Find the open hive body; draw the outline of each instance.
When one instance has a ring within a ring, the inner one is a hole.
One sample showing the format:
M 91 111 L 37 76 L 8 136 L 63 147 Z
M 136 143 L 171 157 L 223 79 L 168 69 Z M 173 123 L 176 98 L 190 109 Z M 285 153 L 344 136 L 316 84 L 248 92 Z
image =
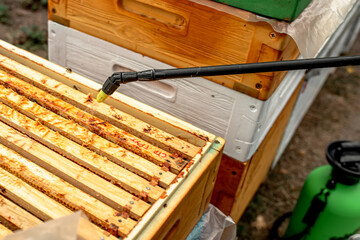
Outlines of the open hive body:
M 101 86 L 72 72 L 4 42 L 0 41 L 0 201 L 0 236 L 18 229 L 25 229 L 50 219 L 54 219 L 71 213 L 76 210 L 83 210 L 96 227 L 99 235 L 109 239 L 118 236 L 130 239 L 142 239 L 185 238 L 203 214 L 210 200 L 224 143 L 223 139 L 214 136 L 177 119 L 120 94 L 116 93 L 104 103 L 98 103 L 92 98 Z

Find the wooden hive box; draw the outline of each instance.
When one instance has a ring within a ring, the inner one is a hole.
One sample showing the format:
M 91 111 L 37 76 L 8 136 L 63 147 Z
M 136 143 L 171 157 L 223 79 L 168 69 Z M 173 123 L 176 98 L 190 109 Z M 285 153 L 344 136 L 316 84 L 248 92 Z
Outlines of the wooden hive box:
M 272 126 L 259 146 L 256 151 L 247 162 L 241 162 L 224 154 L 221 160 L 220 166 L 216 183 L 213 192 L 211 202 L 214 205 L 225 214 L 231 216 L 234 221 L 238 222 L 249 203 L 261 184 L 265 179 L 270 169 L 272 163 L 278 151 L 279 146 L 292 113 L 293 109 L 303 85 L 303 81 L 301 81 Z
M 83 77 L 0 40 L 0 219 L 0 234 L 6 234 L 10 231 L 26 228 L 47 220 L 60 217 L 79 209 L 83 210 L 93 223 L 97 225 L 97 230 L 103 237 L 113 239 L 119 236 L 129 239 L 184 239 L 189 234 L 204 212 L 210 200 L 215 181 L 224 144 L 224 140 L 118 93 L 116 93 L 104 103 L 98 103 L 92 98 L 101 86 Z
M 300 54 L 293 39 L 285 34 L 276 33 L 268 23 L 246 21 L 251 13 L 208 0 L 165 0 L 161 1 L 141 0 L 107 0 L 103 1 L 81 0 L 51 0 L 49 4 L 49 19 L 56 22 L 94 36 L 171 65 L 175 67 L 186 67 L 260 62 L 295 59 Z M 262 100 L 268 99 L 279 85 L 286 73 L 279 72 L 277 73 L 267 73 L 240 75 L 208 77 L 212 81 Z

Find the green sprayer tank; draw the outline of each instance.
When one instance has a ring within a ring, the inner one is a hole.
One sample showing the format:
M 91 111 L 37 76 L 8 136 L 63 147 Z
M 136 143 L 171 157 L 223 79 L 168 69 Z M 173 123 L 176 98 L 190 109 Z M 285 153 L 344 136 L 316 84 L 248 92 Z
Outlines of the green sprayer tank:
M 331 165 L 322 166 L 314 170 L 308 175 L 289 223 L 284 239 L 323 240 L 347 239 L 352 235 L 358 233 L 360 226 L 360 142 L 338 141 L 330 144 L 327 149 L 326 154 L 327 159 Z

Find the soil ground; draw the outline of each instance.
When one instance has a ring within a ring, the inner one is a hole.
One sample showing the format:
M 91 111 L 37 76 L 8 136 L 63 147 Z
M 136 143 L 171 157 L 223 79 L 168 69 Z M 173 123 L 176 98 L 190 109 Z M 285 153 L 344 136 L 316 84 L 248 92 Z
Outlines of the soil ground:
M 340 68 L 329 78 L 304 118 L 276 167 L 270 172 L 266 180 L 261 186 L 238 224 L 238 233 L 239 239 L 268 239 L 269 230 L 276 219 L 283 214 L 293 209 L 305 178 L 311 170 L 321 165 L 327 164 L 325 157 L 325 148 L 333 140 L 360 140 L 360 66 L 351 68 Z M 47 58 L 47 11 L 45 7 L 40 7 L 34 11 L 22 7 L 23 0 L 0 0 L 0 21 L 1 23 L 1 7 L 5 5 L 8 13 L 7 24 L 0 23 L 0 39 L 25 48 L 43 57 Z M 360 54 L 360 36 L 348 55 Z M 29 0 L 35 4 L 41 0 Z
M 30 51 L 42 57 L 47 58 L 47 22 L 48 18 L 46 6 L 41 6 L 41 0 L 0 0 L 0 39 L 1 39 Z

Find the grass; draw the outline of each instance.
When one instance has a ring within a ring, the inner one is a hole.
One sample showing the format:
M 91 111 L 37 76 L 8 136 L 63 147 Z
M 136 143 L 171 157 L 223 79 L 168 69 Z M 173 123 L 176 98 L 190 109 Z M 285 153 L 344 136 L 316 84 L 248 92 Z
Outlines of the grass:
M 10 22 L 10 18 L 9 7 L 7 5 L 0 1 L 0 23 L 5 24 L 9 24 Z
M 22 2 L 22 6 L 27 9 L 29 9 L 33 11 L 36 11 L 42 7 L 47 7 L 47 5 L 48 1 L 46 0 L 25 0 Z
M 35 51 L 41 49 L 45 49 L 47 41 L 46 39 L 46 35 L 45 31 L 41 29 L 37 26 L 36 25 L 32 25 L 30 26 L 24 27 L 20 29 L 21 33 L 19 37 L 18 38 L 17 45 L 20 47 L 30 51 Z

